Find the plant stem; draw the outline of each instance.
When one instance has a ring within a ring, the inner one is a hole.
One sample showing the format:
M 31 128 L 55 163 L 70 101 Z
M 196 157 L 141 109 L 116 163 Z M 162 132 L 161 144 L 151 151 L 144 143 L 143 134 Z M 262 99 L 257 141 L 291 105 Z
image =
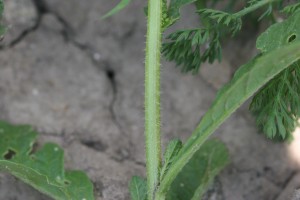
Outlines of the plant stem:
M 159 182 L 159 176 L 161 164 L 161 150 L 160 127 L 160 57 L 162 30 L 161 26 L 162 6 L 162 0 L 148 0 L 148 13 L 147 36 L 146 48 L 145 75 L 145 126 L 146 148 L 147 179 L 148 189 L 148 200 L 152 200 L 155 199 L 155 191 L 158 186 Z
M 234 14 L 237 17 L 242 17 L 260 8 L 261 7 L 265 6 L 267 4 L 272 3 L 276 1 L 279 1 L 277 0 L 263 0 L 259 1 L 260 2 L 254 4 L 251 6 L 247 7 L 240 11 Z

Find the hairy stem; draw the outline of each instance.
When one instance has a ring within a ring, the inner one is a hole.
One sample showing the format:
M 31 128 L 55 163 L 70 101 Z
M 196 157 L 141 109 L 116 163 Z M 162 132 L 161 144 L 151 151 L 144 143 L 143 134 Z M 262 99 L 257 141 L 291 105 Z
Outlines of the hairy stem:
M 155 199 L 155 191 L 158 186 L 159 182 L 159 176 L 161 164 L 161 150 L 160 127 L 160 56 L 161 44 L 162 30 L 161 26 L 162 4 L 162 0 L 148 0 L 148 13 L 147 36 L 146 48 L 145 75 L 145 125 L 146 147 L 147 180 L 148 186 L 148 199 L 151 200 Z

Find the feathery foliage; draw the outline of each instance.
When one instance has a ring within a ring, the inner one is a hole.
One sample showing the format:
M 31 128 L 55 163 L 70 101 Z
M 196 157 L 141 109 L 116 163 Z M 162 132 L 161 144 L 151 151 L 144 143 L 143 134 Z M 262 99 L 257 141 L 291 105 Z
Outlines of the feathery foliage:
M 291 138 L 291 133 L 296 129 L 297 121 L 300 116 L 300 62 L 298 61 L 282 72 L 265 85 L 254 97 L 250 106 L 250 110 L 254 113 L 258 125 L 269 138 L 279 138 L 284 139 Z M 263 54 L 272 50 L 279 48 L 295 41 L 299 41 L 300 31 L 300 11 L 296 12 L 286 20 L 284 22 L 278 23 L 272 26 L 263 34 L 259 38 L 257 42 L 257 48 L 261 50 Z
M 199 10 L 198 12 L 202 18 L 206 18 L 214 20 L 210 23 L 210 24 L 214 26 L 221 26 L 223 25 L 228 26 L 233 35 L 235 34 L 241 29 L 242 25 L 242 21 L 240 17 L 233 14 L 230 14 L 222 11 L 210 9 L 201 9 L 203 10 Z
M 221 47 L 218 32 L 213 30 L 212 31 L 205 29 L 193 29 L 191 30 L 183 30 L 177 31 L 171 34 L 166 38 L 167 40 L 162 47 L 162 52 L 166 59 L 170 61 L 175 61 L 178 66 L 181 66 L 181 70 L 184 72 L 191 72 L 197 73 L 201 64 L 207 61 L 211 63 L 216 59 L 221 60 Z
M 291 138 L 290 134 L 294 131 L 297 124 L 297 120 L 300 115 L 300 63 L 297 62 L 281 73 L 274 78 L 255 95 L 250 106 L 250 110 L 256 115 L 256 119 L 258 124 L 262 129 L 263 132 L 270 138 L 277 138 L 281 137 L 283 139 Z
M 216 10 L 206 7 L 198 9 L 197 13 L 198 13 L 201 19 L 202 27 L 189 30 L 184 30 L 176 31 L 167 36 L 162 48 L 162 52 L 166 60 L 175 62 L 180 67 L 183 72 L 188 72 L 197 73 L 203 63 L 207 62 L 212 63 L 217 60 L 217 61 L 221 61 L 221 51 L 222 51 L 220 42 L 223 36 L 229 33 L 233 36 L 237 34 L 242 29 L 242 17 L 262 7 L 267 6 L 267 10 L 263 13 L 259 19 L 260 20 L 266 16 L 270 15 L 273 11 L 273 4 L 279 0 L 252 0 L 248 2 L 248 6 L 238 12 L 232 14 L 221 10 Z M 176 22 L 179 18 L 179 5 L 184 5 L 195 1 L 192 0 L 186 0 L 184 1 L 171 1 L 171 5 L 165 9 L 165 16 L 173 16 L 173 18 L 167 18 L 169 23 L 163 28 L 166 28 Z M 232 7 L 237 1 L 231 1 L 227 7 Z M 201 5 L 206 5 L 207 2 L 202 0 Z M 213 1 L 212 4 L 215 4 L 219 1 Z

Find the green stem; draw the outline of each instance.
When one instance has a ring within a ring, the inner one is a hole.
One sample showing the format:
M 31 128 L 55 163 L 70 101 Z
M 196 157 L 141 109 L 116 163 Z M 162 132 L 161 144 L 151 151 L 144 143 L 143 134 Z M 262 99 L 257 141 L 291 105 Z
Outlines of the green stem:
M 155 199 L 155 192 L 157 187 L 159 183 L 159 176 L 161 164 L 161 150 L 160 127 L 160 56 L 161 44 L 162 30 L 161 26 L 162 6 L 162 0 L 148 0 L 148 14 L 147 37 L 146 47 L 145 76 L 145 126 L 146 148 L 147 179 L 148 189 L 148 200 L 152 200 Z
M 277 1 L 279 0 L 263 0 L 259 1 L 260 2 L 254 4 L 251 6 L 247 7 L 240 11 L 234 14 L 237 17 L 242 17 L 262 7 L 270 3 L 272 3 Z

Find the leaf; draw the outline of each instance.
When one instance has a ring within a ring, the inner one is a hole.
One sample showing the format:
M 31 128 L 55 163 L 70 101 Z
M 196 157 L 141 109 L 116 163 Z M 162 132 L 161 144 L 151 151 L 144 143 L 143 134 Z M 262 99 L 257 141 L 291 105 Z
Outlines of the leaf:
M 203 144 L 201 148 L 196 152 L 189 162 L 188 162 L 174 181 L 167 196 L 167 200 L 199 200 L 205 192 L 207 188 L 211 184 L 215 177 L 229 162 L 229 156 L 228 151 L 225 145 L 221 142 L 217 140 L 209 140 Z
M 216 60 L 221 61 L 221 47 L 218 33 L 212 30 L 204 29 L 192 29 L 190 30 L 180 30 L 170 34 L 166 39 L 162 46 L 162 53 L 168 61 L 175 61 L 177 65 L 181 67 L 182 72 L 191 72 L 195 73 L 199 71 L 201 64 L 207 62 L 211 63 Z
M 208 138 L 226 119 L 250 97 L 272 78 L 300 59 L 300 42 L 296 42 L 291 44 L 282 47 L 282 48 L 274 50 L 253 59 L 248 63 L 240 67 L 238 71 L 235 74 L 232 80 L 219 91 L 212 105 L 194 131 L 192 135 L 185 144 L 171 166 L 160 185 L 160 193 L 165 193 L 168 189 L 172 181 L 190 159 L 201 147 Z
M 218 26 L 222 25 L 230 27 L 230 29 L 233 35 L 237 33 L 241 28 L 242 26 L 242 22 L 241 18 L 236 16 L 237 15 L 232 14 L 217 10 L 211 9 L 202 9 L 197 11 L 203 18 L 208 18 L 215 21 L 217 27 Z
M 161 170 L 161 177 L 160 179 L 162 180 L 165 174 L 171 165 L 174 159 L 177 155 L 182 147 L 182 142 L 179 140 L 173 140 L 171 141 L 170 141 L 166 149 L 164 156 L 164 162 L 163 166 Z
M 270 52 L 264 55 L 257 57 L 248 63 L 240 67 L 240 68 L 235 74 L 232 80 L 219 91 L 211 107 L 204 117 L 199 125 L 195 131 L 194 137 L 198 137 L 195 139 L 189 140 L 190 142 L 197 143 L 195 141 L 201 136 L 211 130 L 215 130 L 221 122 L 222 122 L 234 111 L 263 85 L 276 75 L 299 59 L 300 59 L 300 42 L 292 44 Z
M 300 10 L 300 3 L 295 3 L 297 4 L 290 5 L 285 7 L 282 11 L 283 13 L 288 14 L 294 14 L 295 12 Z
M 251 0 L 246 3 L 248 3 L 248 7 L 244 9 L 244 10 L 253 8 L 257 6 L 258 7 L 262 7 L 262 3 L 263 4 L 267 5 L 267 8 L 261 15 L 258 19 L 258 21 L 260 21 L 264 18 L 271 15 L 273 12 L 275 7 L 279 9 L 281 9 L 282 8 L 283 0 L 273 0 L 268 1 L 258 0 Z
M 262 88 L 259 91 L 254 97 L 250 105 L 250 110 L 256 117 L 257 124 L 261 128 L 268 138 L 276 138 L 286 139 L 291 137 L 291 133 L 295 130 L 300 113 L 300 63 L 298 62 L 291 65 L 270 81 Z M 258 38 L 256 46 L 263 54 L 275 49 L 278 49 L 295 42 L 300 41 L 300 12 L 297 12 L 283 22 L 273 25 Z
M 32 153 L 33 147 L 37 134 L 30 126 L 24 125 L 14 126 L 0 120 L 0 169 L 13 175 L 43 193 L 57 200 L 93 200 L 93 186 L 86 175 L 80 171 L 64 171 L 64 167 L 63 150 L 58 146 L 56 144 L 50 143 L 45 144 L 42 148 L 35 153 Z
M 162 27 L 163 31 L 167 28 L 174 24 L 177 20 L 178 19 L 175 19 L 169 16 L 168 7 L 168 5 L 167 0 L 162 0 L 163 5 L 162 8 Z M 147 15 L 147 12 L 146 13 Z
M 108 18 L 109 17 L 117 13 L 126 7 L 131 1 L 132 0 L 121 0 L 121 2 L 118 2 L 120 3 L 115 6 L 115 7 L 102 17 L 102 19 Z
M 292 42 L 300 41 L 300 12 L 296 12 L 295 14 L 290 17 L 286 20 L 280 23 L 277 23 L 271 26 L 263 33 L 260 36 L 257 40 L 256 45 L 257 49 L 261 50 L 262 53 L 268 52 L 275 49 L 279 48 Z
M 129 187 L 131 198 L 131 200 L 146 200 L 147 196 L 147 185 L 146 180 L 142 178 L 137 176 L 133 176 L 130 182 Z

